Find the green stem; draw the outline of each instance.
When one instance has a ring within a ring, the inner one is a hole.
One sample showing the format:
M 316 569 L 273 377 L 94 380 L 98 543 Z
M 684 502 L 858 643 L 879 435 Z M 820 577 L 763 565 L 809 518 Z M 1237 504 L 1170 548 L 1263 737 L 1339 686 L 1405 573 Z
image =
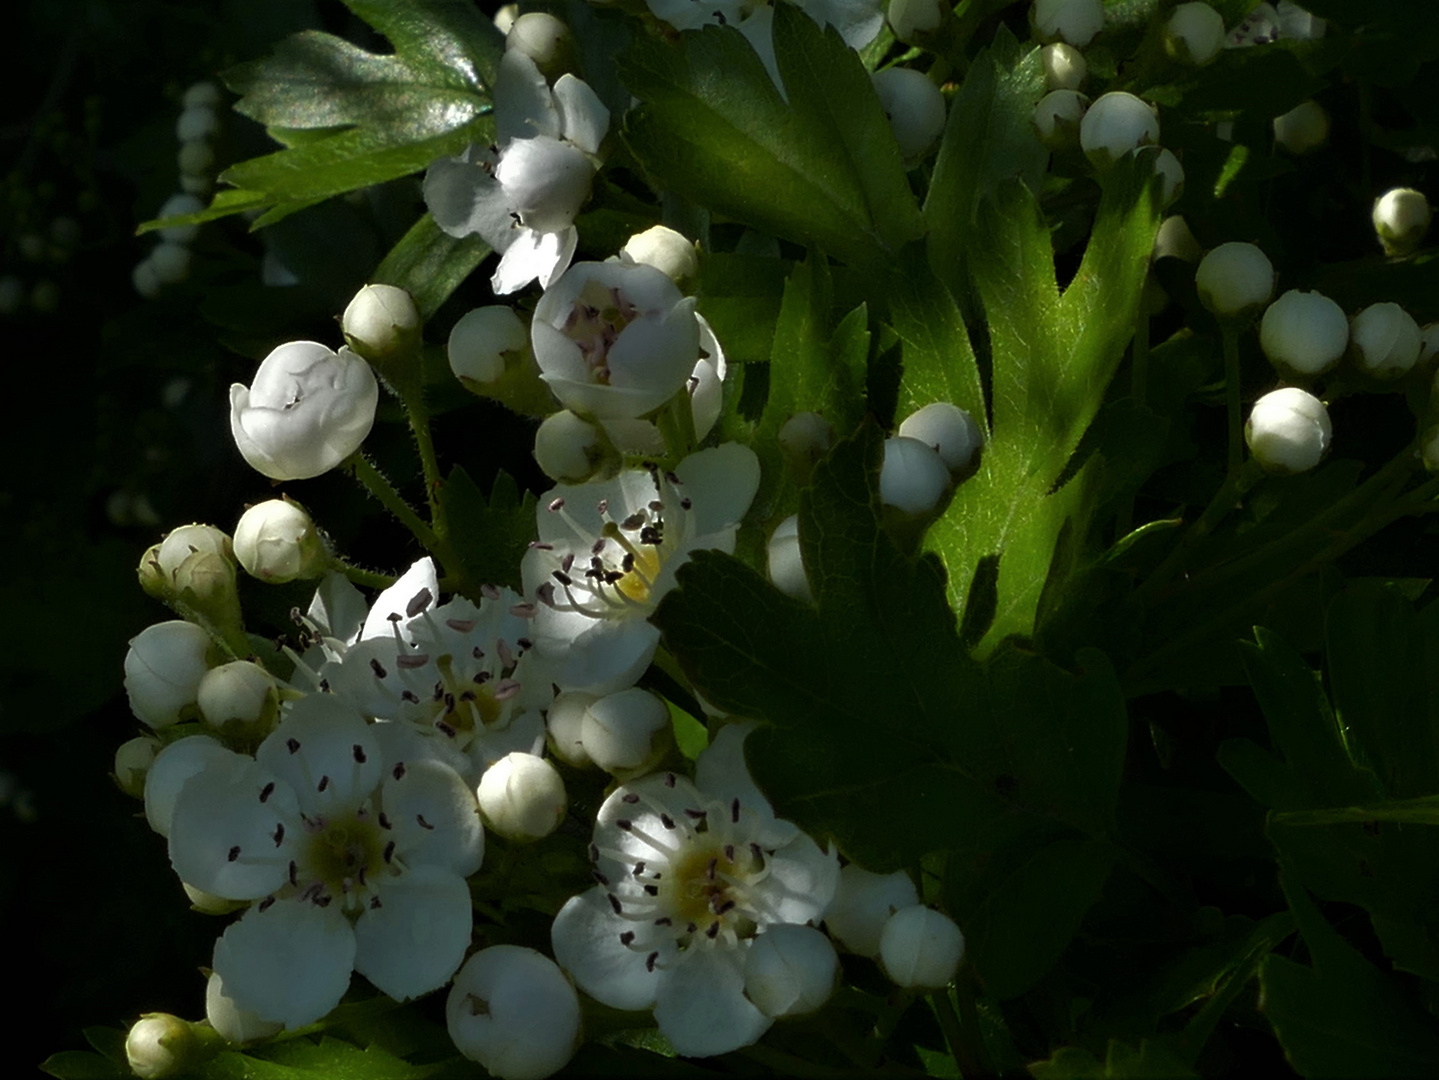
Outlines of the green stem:
M 938 1020 L 954 1059 L 964 1080 L 979 1080 L 995 1075 L 986 1062 L 978 1015 L 972 992 L 966 982 L 966 973 L 962 971 L 956 983 L 956 995 L 960 1003 L 960 1015 L 956 1014 L 947 989 L 933 991 L 930 996 Z
M 395 576 L 365 569 L 333 555 L 328 569 L 341 573 L 353 583 L 371 588 L 382 589 L 389 587 L 397 580 Z
M 1248 465 L 1230 473 L 1206 508 L 1189 528 L 1171 553 L 1138 588 L 1135 595 L 1137 601 L 1147 603 L 1160 588 L 1186 567 L 1199 545 L 1236 506 L 1239 502 L 1263 477 L 1263 470 L 1252 460 Z
M 1226 400 L 1228 427 L 1228 443 L 1227 466 L 1231 479 L 1243 465 L 1243 425 L 1241 395 L 1241 378 L 1238 345 L 1239 325 L 1231 320 L 1221 320 L 1221 329 L 1226 387 Z
M 415 440 L 421 463 L 430 515 L 436 535 L 443 539 L 447 538 L 448 532 L 446 519 L 438 495 L 443 481 L 440 471 L 429 424 L 429 414 L 423 400 L 422 390 L 405 396 L 404 403 L 407 415 Z
M 353 476 L 427 548 L 434 550 L 442 545 L 440 539 L 434 531 L 408 504 L 393 485 L 362 453 L 358 451 L 345 462 Z
M 1131 347 L 1131 400 L 1136 409 L 1143 409 L 1146 403 L 1149 360 L 1149 315 L 1145 297 L 1141 295 Z M 1116 534 L 1116 542 L 1131 532 L 1133 528 L 1135 498 L 1132 493 L 1125 500 L 1118 511 Z M 1147 281 L 1145 287 L 1145 293 L 1153 284 Z

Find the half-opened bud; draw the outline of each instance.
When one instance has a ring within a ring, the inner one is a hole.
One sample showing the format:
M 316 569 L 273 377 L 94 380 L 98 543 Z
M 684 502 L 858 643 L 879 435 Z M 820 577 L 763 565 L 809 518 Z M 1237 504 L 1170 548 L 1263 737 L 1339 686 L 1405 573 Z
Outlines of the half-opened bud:
M 1085 113 L 1080 125 L 1080 146 L 1096 168 L 1103 169 L 1143 146 L 1158 143 L 1160 136 L 1160 125 L 1153 108 L 1137 96 L 1121 91 L 1113 91 L 1099 96 Z
M 909 517 L 919 517 L 932 511 L 950 485 L 951 475 L 937 451 L 919 440 L 902 436 L 894 436 L 885 441 L 879 485 L 881 500 Z
M 838 957 L 829 939 L 823 932 L 806 925 L 782 923 L 770 926 L 755 938 L 744 959 L 744 994 L 762 1013 L 775 1018 L 806 1015 L 820 1009 L 832 995 L 838 975 Z
M 901 987 L 931 990 L 943 988 L 953 980 L 964 952 L 964 937 L 952 919 L 942 913 L 921 905 L 915 905 L 898 910 L 885 924 L 880 941 L 880 963 L 891 980 Z
M 1223 45 L 1225 30 L 1223 18 L 1210 4 L 1200 2 L 1185 2 L 1174 8 L 1165 26 L 1164 43 L 1166 51 L 1170 57 L 1182 63 L 1198 66 L 1206 64 L 1217 56 Z
M 934 449 L 951 473 L 958 473 L 968 470 L 983 442 L 983 436 L 977 424 L 968 412 L 948 402 L 935 402 L 924 406 L 908 416 L 899 426 L 898 435 L 918 440 Z
M 295 580 L 321 577 L 330 563 L 324 545 L 310 516 L 302 506 L 288 499 L 264 501 L 247 509 L 237 524 L 234 539 L 235 554 L 241 566 L 251 575 L 270 584 L 282 584 Z
M 1056 152 L 1070 150 L 1080 145 L 1080 132 L 1083 119 L 1089 106 L 1088 97 L 1073 89 L 1058 89 L 1046 94 L 1035 106 L 1032 122 L 1038 137 L 1045 147 Z
M 486 826 L 505 839 L 523 842 L 538 840 L 552 833 L 564 818 L 568 803 L 563 781 L 553 765 L 541 757 L 523 752 L 512 752 L 490 766 L 481 777 L 477 792 L 478 802 Z
M 198 1062 L 202 1044 L 189 1023 L 170 1014 L 152 1013 L 144 1016 L 131 1027 L 125 1042 L 125 1050 L 127 1061 L 133 1073 L 142 1080 L 162 1080 L 180 1075 Z
M 1201 301 L 1207 309 L 1220 318 L 1241 320 L 1253 318 L 1272 298 L 1275 274 L 1269 259 L 1256 245 L 1243 242 L 1227 242 L 1213 249 L 1202 259 L 1196 272 L 1196 286 Z
M 1426 197 L 1419 191 L 1408 188 L 1394 188 L 1376 200 L 1372 213 L 1372 222 L 1385 253 L 1389 255 L 1405 255 L 1416 249 L 1421 243 L 1430 223 L 1431 211 Z
M 197 688 L 197 703 L 203 719 L 214 728 L 221 728 L 233 724 L 260 729 L 257 733 L 262 734 L 274 726 L 279 711 L 279 693 L 275 680 L 265 669 L 252 662 L 241 660 L 221 665 L 206 672 Z
M 1088 45 L 1104 26 L 1104 10 L 1100 0 L 1034 0 L 1030 14 L 1030 22 L 1036 37 L 1044 43 L 1060 40 L 1078 48 Z
M 645 771 L 656 763 L 671 746 L 672 734 L 668 709 L 663 700 L 649 691 L 635 687 L 600 698 L 585 711 L 581 732 L 581 742 L 588 757 L 602 769 L 623 778 Z
M 1327 140 L 1330 132 L 1330 119 L 1323 107 L 1313 100 L 1307 100 L 1273 120 L 1273 129 L 1276 142 L 1286 150 L 1297 155 L 1307 153 L 1322 146 Z
M 1337 303 L 1320 293 L 1289 290 L 1266 309 L 1260 325 L 1260 344 L 1266 355 L 1281 373 L 1312 377 L 1331 369 L 1342 359 L 1349 342 L 1349 320 Z
M 699 274 L 699 259 L 695 244 L 676 230 L 659 224 L 631 237 L 620 251 L 621 260 L 634 264 L 644 264 L 658 269 L 681 287 L 694 279 Z
M 116 749 L 113 776 L 121 791 L 134 798 L 143 798 L 147 774 L 163 744 L 156 737 L 140 736 L 126 741 Z
M 620 464 L 619 458 L 601 428 L 568 410 L 562 410 L 544 418 L 536 432 L 534 454 L 537 463 L 543 472 L 552 479 L 564 483 L 583 483 L 611 471 Z
M 829 932 L 847 948 L 858 955 L 874 958 L 880 954 L 881 934 L 890 917 L 898 910 L 918 904 L 919 898 L 915 885 L 907 873 L 901 871 L 880 875 L 852 863 L 841 868 L 836 895 L 823 920 Z
M 533 949 L 504 944 L 485 948 L 468 959 L 456 975 L 446 1005 L 447 1030 L 457 1049 L 501 1080 L 540 1080 L 560 1070 L 572 1057 L 580 1035 L 581 1016 L 578 995 L 558 965 Z
M 422 320 L 413 298 L 405 290 L 386 284 L 370 284 L 359 290 L 346 308 L 341 321 L 343 334 L 349 347 L 357 354 L 383 370 L 411 361 L 422 344 Z
M 1407 373 L 1419 359 L 1422 343 L 1421 332 L 1416 321 L 1398 304 L 1391 302 L 1380 302 L 1365 308 L 1355 316 L 1350 325 L 1350 340 L 1357 366 L 1368 375 L 1385 380 L 1397 379 Z
M 1255 460 L 1268 472 L 1281 475 L 1303 472 L 1316 466 L 1330 445 L 1332 429 L 1327 410 L 1318 398 L 1299 388 L 1285 387 L 1263 396 L 1254 405 L 1245 428 L 1245 439 Z

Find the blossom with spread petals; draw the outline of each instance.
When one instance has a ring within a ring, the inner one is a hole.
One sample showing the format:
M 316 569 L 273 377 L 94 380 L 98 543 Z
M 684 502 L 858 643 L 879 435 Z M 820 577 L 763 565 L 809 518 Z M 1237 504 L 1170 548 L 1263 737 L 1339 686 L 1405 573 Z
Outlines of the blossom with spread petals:
M 697 762 L 695 782 L 672 773 L 653 774 L 618 788 L 601 806 L 590 852 L 597 886 L 567 902 L 551 928 L 555 957 L 582 990 L 606 1005 L 625 1010 L 652 1009 L 660 1029 L 682 1056 L 710 1056 L 753 1044 L 770 1026 L 773 1018 L 746 996 L 746 961 L 754 943 L 774 927 L 819 923 L 834 893 L 840 868 L 833 852 L 827 853 L 792 823 L 778 819 L 749 776 L 742 757 L 746 726 L 735 725 L 721 731 Z
M 282 724 L 259 746 L 255 757 L 218 755 L 184 783 L 174 804 L 169 833 L 170 861 L 185 884 L 214 896 L 253 904 L 216 943 L 212 966 L 235 1008 L 292 1029 L 317 1021 L 338 1004 L 356 970 L 397 1001 L 439 989 L 458 968 L 471 941 L 472 909 L 465 877 L 480 868 L 485 840 L 473 791 L 455 771 L 433 759 L 403 757 L 392 740 L 400 725 L 368 725 L 353 706 L 333 694 L 312 694 L 296 702 Z

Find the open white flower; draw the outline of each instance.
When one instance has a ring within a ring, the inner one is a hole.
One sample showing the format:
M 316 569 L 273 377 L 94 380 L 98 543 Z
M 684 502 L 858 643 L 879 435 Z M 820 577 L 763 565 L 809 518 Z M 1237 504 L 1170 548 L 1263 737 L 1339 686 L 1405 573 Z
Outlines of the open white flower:
M 556 919 L 551 933 L 556 958 L 585 992 L 605 1004 L 618 1009 L 651 1009 L 661 1030 L 682 1056 L 710 1056 L 753 1044 L 773 1021 L 745 995 L 745 960 L 754 941 L 773 926 L 818 924 L 835 891 L 838 861 L 791 823 L 779 820 L 752 782 L 742 758 L 746 726 L 724 729 L 698 760 L 695 783 L 672 773 L 653 774 L 617 789 L 601 807 L 591 849 L 596 887 L 569 900 Z
M 473 791 L 453 770 L 433 760 L 404 760 L 389 750 L 386 725 L 367 725 L 355 708 L 336 696 L 316 693 L 297 702 L 281 725 L 260 746 L 255 757 L 217 758 L 186 782 L 175 803 L 169 834 L 171 863 L 185 884 L 221 898 L 256 902 L 217 942 L 212 964 L 235 1007 L 292 1029 L 319 1020 L 340 1002 L 354 969 L 398 1001 L 441 987 L 458 967 L 470 942 L 473 915 L 465 878 L 481 866 L 484 838 Z
M 538 519 L 539 540 L 521 562 L 526 594 L 539 601 L 533 622 L 535 650 L 552 668 L 549 676 L 563 689 L 580 689 L 603 695 L 631 685 L 651 662 L 660 632 L 647 620 L 664 594 L 674 586 L 676 570 L 695 549 L 712 548 L 732 553 L 736 530 L 759 485 L 759 463 L 752 451 L 738 444 L 726 444 L 688 456 L 673 473 L 629 469 L 606 483 L 556 487 L 542 496 Z
M 590 193 L 599 147 L 609 125 L 609 112 L 587 84 L 571 75 L 562 75 L 552 90 L 533 60 L 521 50 L 509 50 L 501 61 L 495 89 L 496 146 L 472 147 L 459 157 L 441 159 L 431 166 L 424 181 L 425 202 L 441 229 L 455 238 L 478 233 L 502 258 L 490 284 L 497 295 L 513 293 L 536 278 L 547 289 L 568 267 L 578 242 L 573 220 Z
M 333 469 L 359 448 L 373 425 L 379 394 L 376 376 L 364 360 L 345 347 L 337 353 L 316 342 L 302 341 L 280 345 L 261 362 L 250 388 L 236 382 L 230 389 L 232 435 L 243 458 L 258 471 L 274 480 L 308 479 Z

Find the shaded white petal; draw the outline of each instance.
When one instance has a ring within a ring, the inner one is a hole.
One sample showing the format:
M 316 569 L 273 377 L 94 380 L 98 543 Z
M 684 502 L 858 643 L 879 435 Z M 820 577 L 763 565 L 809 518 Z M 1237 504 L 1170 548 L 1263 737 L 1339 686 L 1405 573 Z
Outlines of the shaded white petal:
M 182 881 L 206 893 L 232 900 L 255 900 L 269 895 L 284 884 L 294 848 L 302 841 L 298 804 L 288 785 L 248 758 L 236 764 L 222 763 L 206 768 L 186 783 L 175 803 L 169 842 L 170 861 Z
M 504 728 L 496 729 L 487 728 L 476 735 L 468 750 L 469 757 L 473 765 L 472 771 L 477 775 L 510 753 L 520 752 L 538 755 L 542 753 L 546 735 L 545 715 L 539 710 L 533 710 L 514 716 Z
M 610 112 L 588 84 L 567 73 L 561 76 L 554 86 L 553 95 L 559 109 L 562 137 L 590 155 L 596 155 L 610 123 Z
M 322 634 L 347 643 L 356 640 L 361 631 L 366 615 L 366 603 L 358 588 L 341 573 L 334 570 L 323 578 L 307 612 L 308 618 L 316 624 Z
M 620 942 L 619 935 L 631 926 L 615 915 L 604 889 L 597 887 L 567 901 L 552 925 L 551 939 L 556 960 L 571 976 L 579 987 L 601 1003 L 623 1010 L 646 1010 L 655 1003 L 659 974 L 646 968 L 646 954 L 632 950 Z
M 738 443 L 726 443 L 720 446 L 693 453 L 678 465 L 676 472 L 685 486 L 685 494 L 691 498 L 695 516 L 695 533 L 701 536 L 738 523 L 748 510 L 758 488 L 760 473 L 759 460 L 751 449 Z
M 854 49 L 862 49 L 877 37 L 883 25 L 883 13 L 877 0 L 805 0 L 804 9 L 820 26 L 829 25 L 836 27 L 848 46 Z
M 185 738 L 165 746 L 157 755 L 145 777 L 144 800 L 145 814 L 150 827 L 161 836 L 169 837 L 175 803 L 184 785 L 190 778 L 213 764 L 239 766 L 245 759 L 222 745 L 217 739 L 203 734 Z
M 541 605 L 534 619 L 536 649 L 550 667 L 551 678 L 563 690 L 583 690 L 599 695 L 615 692 L 634 684 L 652 660 L 659 641 L 659 631 L 639 613 L 631 617 L 596 619 L 581 613 L 553 610 Z
M 559 232 L 545 233 L 522 227 L 510 229 L 512 238 L 491 280 L 491 288 L 496 295 L 506 295 L 517 291 L 535 279 L 551 280 L 561 272 L 573 253 L 577 233 L 572 226 Z
M 216 942 L 212 969 L 223 979 L 225 990 L 237 1007 L 294 1030 L 319 1020 L 337 1006 L 349 984 L 356 952 L 355 935 L 338 905 L 323 907 L 299 900 L 283 900 L 264 908 L 253 907 Z
M 397 852 L 408 867 L 435 866 L 462 878 L 474 873 L 482 863 L 484 851 L 484 834 L 473 789 L 453 769 L 433 759 L 388 764 L 380 801 L 391 826 Z
M 791 822 L 777 820 L 770 803 L 754 782 L 747 765 L 743 747 L 748 734 L 758 726 L 757 722 L 747 721 L 724 726 L 715 736 L 711 743 L 696 759 L 695 782 L 699 789 L 727 804 L 738 798 L 749 829 L 756 833 L 756 837 L 765 847 L 779 847 L 789 842 L 800 832 Z
M 439 591 L 437 572 L 432 559 L 426 556 L 414 563 L 395 583 L 384 590 L 377 596 L 361 632 L 361 640 L 379 637 L 393 639 L 392 623 L 397 622 L 402 626 L 421 611 L 438 601 Z M 427 591 L 429 600 L 423 600 Z
M 509 49 L 500 62 L 494 90 L 495 116 L 497 139 L 502 146 L 512 140 L 528 138 L 541 135 L 559 139 L 562 132 L 559 110 L 545 78 L 531 58 L 520 50 Z
M 834 852 L 823 852 L 807 834 L 797 833 L 793 840 L 772 854 L 768 860 L 769 875 L 762 887 L 754 890 L 754 900 L 765 916 L 764 922 L 793 923 L 819 923 L 831 902 L 837 889 L 839 872 L 838 859 Z
M 255 754 L 259 764 L 293 788 L 301 811 L 315 818 L 354 811 L 371 795 L 380 781 L 382 765 L 378 745 L 367 723 L 352 703 L 334 694 L 311 693 L 294 704 L 275 731 L 268 736 Z
M 375 884 L 375 895 L 354 926 L 357 950 L 353 967 L 391 997 L 402 1001 L 439 988 L 456 972 L 469 946 L 473 920 L 470 892 L 462 876 L 437 866 L 421 866 Z
M 680 1055 L 695 1057 L 713 1056 L 754 1044 L 773 1023 L 744 996 L 743 966 L 746 952 L 738 948 L 714 948 L 702 950 L 663 973 L 653 1013 L 658 1025 Z
M 492 1075 L 505 1080 L 540 1080 L 560 1070 L 570 1060 L 580 1034 L 581 1012 L 575 989 L 553 961 L 532 949 L 502 943 L 482 950 L 470 958 L 456 976 L 446 1004 L 447 1028 L 460 1053 L 483 1064 Z

